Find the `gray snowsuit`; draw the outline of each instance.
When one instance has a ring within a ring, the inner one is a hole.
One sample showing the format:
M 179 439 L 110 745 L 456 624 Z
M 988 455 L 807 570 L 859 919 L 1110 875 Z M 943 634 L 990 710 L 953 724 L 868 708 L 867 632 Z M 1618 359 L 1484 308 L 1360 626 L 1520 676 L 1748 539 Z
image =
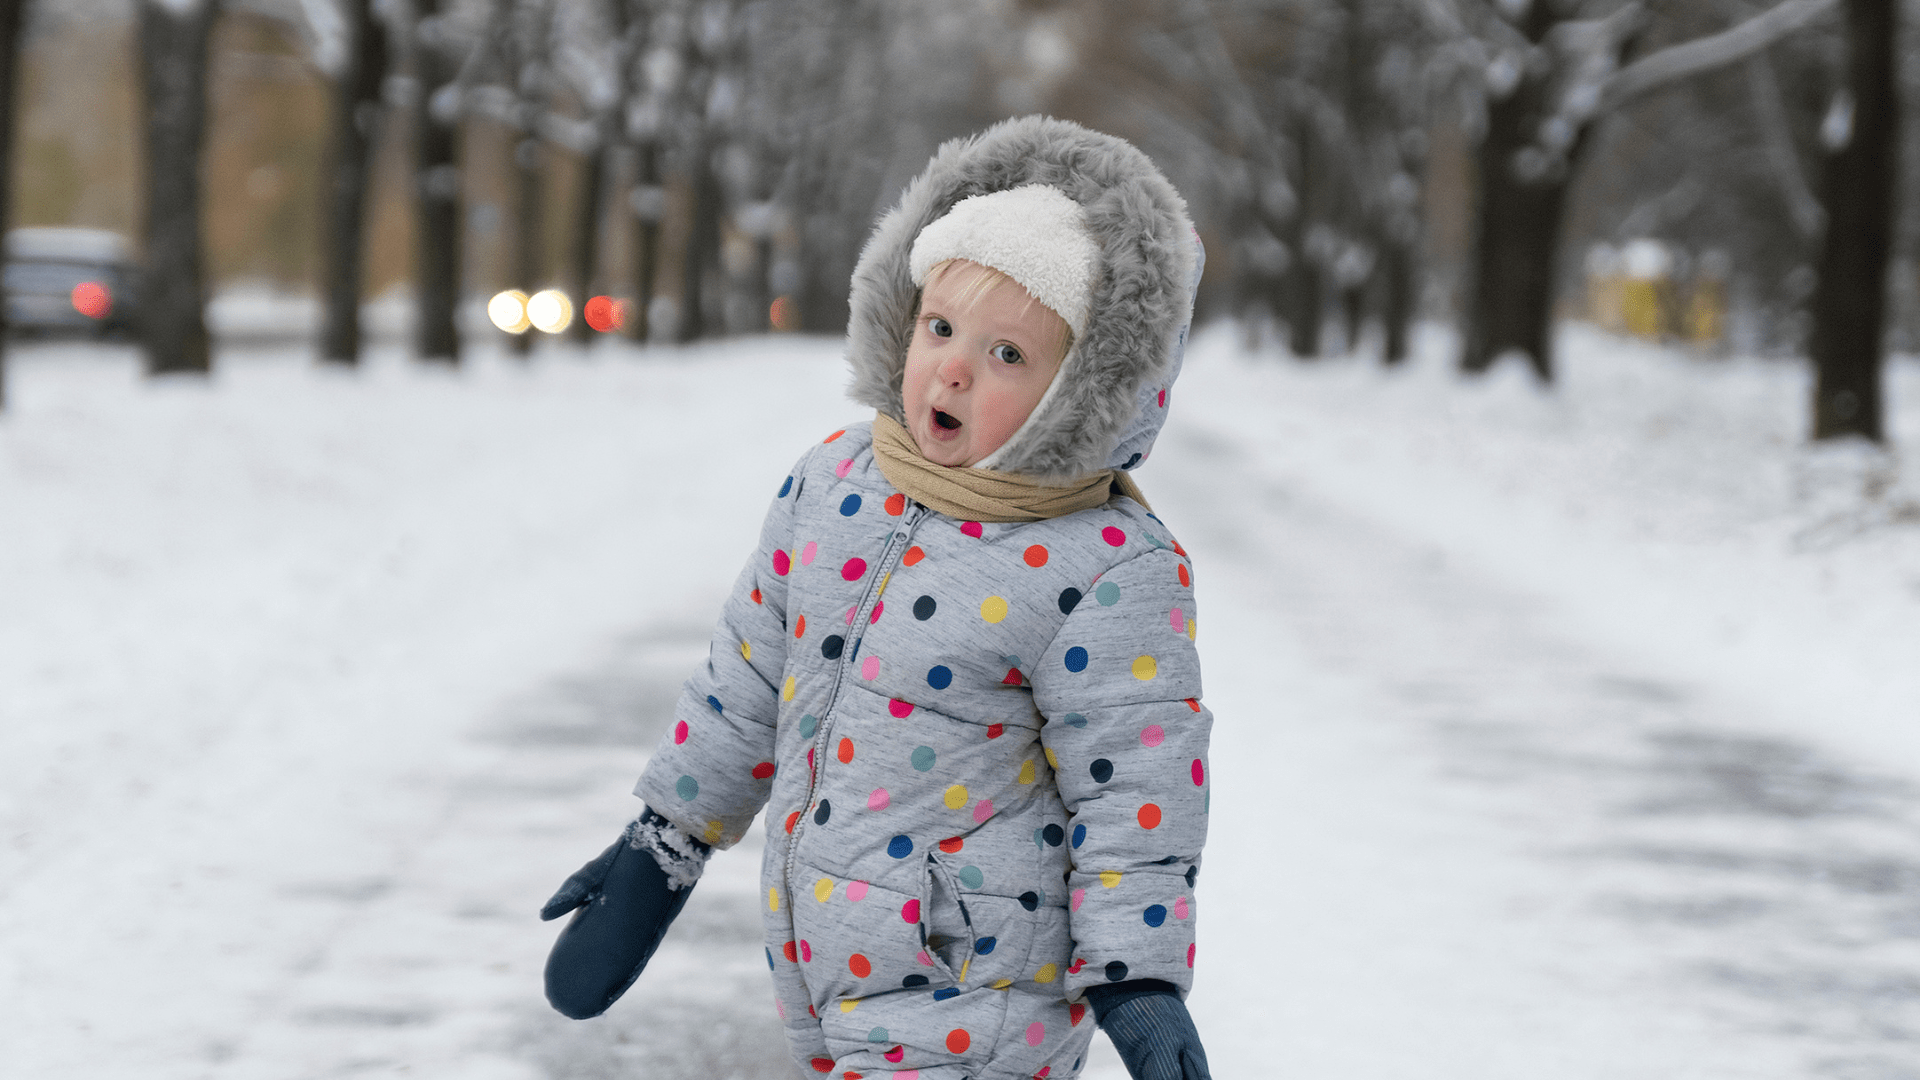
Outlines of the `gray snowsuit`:
M 767 805 L 762 907 L 779 1008 L 796 1058 L 817 1072 L 908 1080 L 1064 1078 L 1078 1074 L 1095 1025 L 1079 997 L 1086 985 L 1160 978 L 1186 993 L 1194 957 L 1194 883 L 1207 823 L 1209 713 L 1202 704 L 1190 562 L 1166 526 L 1131 498 L 1029 524 L 963 522 L 932 511 L 894 489 L 876 464 L 869 424 L 839 430 L 804 455 L 779 488 L 758 546 L 725 606 L 706 666 L 687 682 L 674 725 L 637 784 L 636 794 L 690 835 L 730 847 Z M 1104 261 L 1088 331 L 1064 360 L 1054 404 L 1008 442 L 1007 471 L 1054 478 L 1140 464 L 1163 422 L 1199 270 L 1198 247 L 1178 196 L 1142 154 L 1123 142 L 1059 121 L 1026 117 L 945 146 L 877 228 L 856 271 L 850 351 L 857 397 L 899 417 L 900 375 L 917 300 L 905 264 L 916 233 L 963 196 L 1034 182 L 1051 183 L 1083 203 Z

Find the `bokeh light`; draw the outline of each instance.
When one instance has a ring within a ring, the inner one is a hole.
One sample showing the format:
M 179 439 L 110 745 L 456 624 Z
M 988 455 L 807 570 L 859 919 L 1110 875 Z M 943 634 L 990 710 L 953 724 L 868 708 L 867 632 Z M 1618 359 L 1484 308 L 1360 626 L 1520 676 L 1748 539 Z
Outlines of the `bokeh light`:
M 627 303 L 602 294 L 591 298 L 585 303 L 583 311 L 584 318 L 592 329 L 604 333 L 623 329 L 625 325 Z
M 531 325 L 528 315 L 528 296 L 517 290 L 506 290 L 493 295 L 487 306 L 488 318 L 502 331 L 514 334 L 524 333 Z
M 769 312 L 769 321 L 774 329 L 782 332 L 797 330 L 799 323 L 797 307 L 790 296 L 782 295 L 772 302 Z
M 109 290 L 99 282 L 86 281 L 73 286 L 70 297 L 72 305 L 77 312 L 91 319 L 101 319 L 110 313 L 112 304 Z
M 566 329 L 572 322 L 573 306 L 564 293 L 553 289 L 537 291 L 525 304 L 526 317 L 535 328 L 550 334 L 556 334 Z

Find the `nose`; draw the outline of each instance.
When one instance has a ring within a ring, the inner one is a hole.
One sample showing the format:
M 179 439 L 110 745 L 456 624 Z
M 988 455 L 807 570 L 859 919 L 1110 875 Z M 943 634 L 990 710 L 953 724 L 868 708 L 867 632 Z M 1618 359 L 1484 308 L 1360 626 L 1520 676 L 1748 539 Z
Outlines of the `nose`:
M 939 366 L 936 372 L 943 385 L 956 389 L 965 390 L 971 385 L 971 369 L 964 357 L 954 355 L 947 358 Z

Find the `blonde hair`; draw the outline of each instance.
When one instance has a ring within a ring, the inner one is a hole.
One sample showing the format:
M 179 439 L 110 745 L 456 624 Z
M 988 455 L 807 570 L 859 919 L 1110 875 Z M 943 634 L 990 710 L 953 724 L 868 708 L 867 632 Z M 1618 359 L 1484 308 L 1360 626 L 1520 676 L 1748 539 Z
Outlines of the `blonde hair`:
M 1026 296 L 1026 305 L 1021 310 L 1022 315 L 1037 304 L 1048 315 L 1057 331 L 1050 340 L 1036 344 L 1056 346 L 1058 356 L 1063 359 L 1072 347 L 1074 338 L 1070 325 L 1056 312 L 1042 304 L 1023 286 L 1009 275 L 995 268 L 961 258 L 952 258 L 941 261 L 929 269 L 917 309 L 924 307 L 924 288 L 952 273 L 955 291 L 954 302 L 969 307 L 990 292 L 1003 286 L 1012 286 Z

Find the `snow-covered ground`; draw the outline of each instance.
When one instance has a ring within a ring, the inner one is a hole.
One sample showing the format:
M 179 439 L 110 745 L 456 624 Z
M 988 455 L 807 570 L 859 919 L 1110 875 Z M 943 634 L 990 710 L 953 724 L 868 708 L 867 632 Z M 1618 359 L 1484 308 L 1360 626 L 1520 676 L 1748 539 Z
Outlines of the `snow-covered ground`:
M 1230 330 L 1200 334 L 1144 488 L 1196 558 L 1218 798 L 1204 881 L 1196 1013 L 1219 1077 L 1920 1077 L 1920 460 L 1920 363 L 1892 365 L 1897 454 L 1803 446 L 1803 369 L 1760 361 L 1699 361 L 1574 329 L 1565 332 L 1565 379 L 1548 395 L 1511 373 L 1464 385 L 1446 370 L 1438 331 L 1409 370 L 1244 355 Z M 631 814 L 630 785 L 785 467 L 812 440 L 850 418 L 834 341 L 762 338 L 691 350 L 539 355 L 529 367 L 484 354 L 459 374 L 419 369 L 384 351 L 357 375 L 318 370 L 287 346 L 230 350 L 213 381 L 143 381 L 126 351 L 53 345 L 13 354 L 0 462 L 0 1074 L 88 1078 L 786 1076 L 757 940 L 751 852 L 718 858 L 650 972 L 606 1018 L 570 1023 L 544 1009 L 538 973 L 553 930 L 530 913 Z M 1087 1075 L 1125 1075 L 1102 1046 Z

